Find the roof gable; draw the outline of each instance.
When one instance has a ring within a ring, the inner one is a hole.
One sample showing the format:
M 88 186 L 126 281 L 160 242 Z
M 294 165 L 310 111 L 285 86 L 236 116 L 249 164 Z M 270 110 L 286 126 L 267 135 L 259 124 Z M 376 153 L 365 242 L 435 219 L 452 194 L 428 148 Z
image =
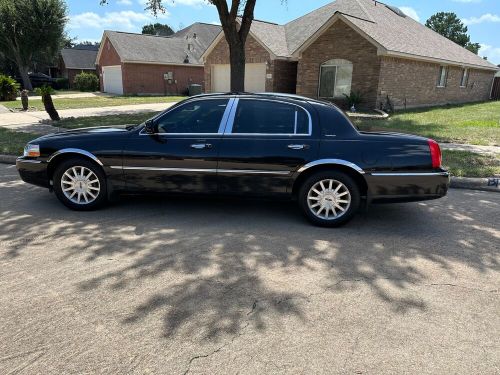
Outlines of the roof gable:
M 61 56 L 65 65 L 66 69 L 80 69 L 91 70 L 95 69 L 96 60 L 97 54 L 97 50 L 82 49 L 70 48 L 65 48 L 61 50 Z
M 384 54 L 432 61 L 494 70 L 498 69 L 494 65 L 437 33 L 409 17 L 403 15 L 398 9 L 375 0 L 337 0 L 288 23 L 284 25 L 279 25 L 261 21 L 254 21 L 249 32 L 268 49 L 278 57 L 287 58 L 294 58 L 327 28 L 331 24 L 340 18 L 346 21 L 352 28 L 379 47 L 380 54 Z
M 107 37 L 113 46 L 123 62 L 136 62 L 166 64 L 190 64 L 201 65 L 201 56 L 206 49 L 220 32 L 220 26 L 200 23 L 196 23 L 186 28 L 181 30 L 175 34 L 167 37 L 152 35 L 110 31 L 104 31 L 103 41 Z M 105 43 L 101 43 L 100 55 Z

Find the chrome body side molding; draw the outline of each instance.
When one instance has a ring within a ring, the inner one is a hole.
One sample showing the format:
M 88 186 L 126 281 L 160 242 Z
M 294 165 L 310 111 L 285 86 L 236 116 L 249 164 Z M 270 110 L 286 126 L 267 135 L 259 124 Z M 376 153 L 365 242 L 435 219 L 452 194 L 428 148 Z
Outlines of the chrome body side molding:
M 49 163 L 58 155 L 71 153 L 83 155 L 90 158 L 100 165 L 101 166 L 103 166 L 103 164 L 96 156 L 89 152 L 81 149 L 73 148 L 66 148 L 55 152 L 47 159 L 47 163 Z
M 394 172 L 386 172 L 388 173 L 382 172 L 373 172 L 375 173 L 370 173 L 370 175 L 375 176 L 401 176 L 405 177 L 410 176 L 449 176 L 449 172 L 400 172 L 402 173 Z
M 365 174 L 364 170 L 357 165 L 348 161 L 341 159 L 321 159 L 308 163 L 304 165 L 298 169 L 297 173 L 301 173 L 310 168 L 313 167 L 320 165 L 340 165 L 348 167 L 356 171 L 361 174 Z
M 250 174 L 259 174 L 282 175 L 288 175 L 291 173 L 288 171 L 256 170 L 227 169 L 213 169 L 205 168 L 207 169 L 187 168 L 168 168 L 156 167 L 134 166 L 110 166 L 111 169 L 130 170 L 155 171 L 180 172 L 189 172 L 212 173 L 232 173 L 239 174 L 237 173 Z

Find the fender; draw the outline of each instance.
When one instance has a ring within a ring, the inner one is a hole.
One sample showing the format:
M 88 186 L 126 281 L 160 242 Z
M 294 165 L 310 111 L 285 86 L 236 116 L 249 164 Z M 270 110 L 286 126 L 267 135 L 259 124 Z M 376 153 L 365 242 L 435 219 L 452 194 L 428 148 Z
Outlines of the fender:
M 97 163 L 103 168 L 103 164 L 96 156 L 89 152 L 81 149 L 73 148 L 66 148 L 58 151 L 49 156 L 48 160 L 47 158 L 47 163 L 49 163 L 58 155 L 71 153 L 83 155 L 90 158 Z
M 297 170 L 297 174 L 299 174 L 303 172 L 312 167 L 314 167 L 320 165 L 340 165 L 348 167 L 356 171 L 361 174 L 365 174 L 364 170 L 357 165 L 348 161 L 341 159 L 319 159 L 304 165 Z

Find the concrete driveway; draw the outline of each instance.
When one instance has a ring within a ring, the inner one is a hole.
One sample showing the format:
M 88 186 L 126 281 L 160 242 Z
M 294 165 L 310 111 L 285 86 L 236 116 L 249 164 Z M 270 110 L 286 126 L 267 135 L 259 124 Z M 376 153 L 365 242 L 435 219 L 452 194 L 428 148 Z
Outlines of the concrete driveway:
M 293 204 L 219 199 L 174 198 L 166 199 L 129 198 L 98 212 L 78 213 L 64 209 L 48 191 L 21 183 L 13 166 L 0 165 L 0 374 L 236 374 L 410 374 L 492 374 L 500 372 L 500 256 L 500 194 L 453 189 L 447 198 L 431 202 L 376 206 L 341 229 L 314 228 L 305 222 Z

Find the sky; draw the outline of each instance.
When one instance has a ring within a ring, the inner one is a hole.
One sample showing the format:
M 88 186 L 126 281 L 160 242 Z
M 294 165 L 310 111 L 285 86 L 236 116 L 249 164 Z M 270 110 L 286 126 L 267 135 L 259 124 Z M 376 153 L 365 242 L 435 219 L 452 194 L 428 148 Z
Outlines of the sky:
M 67 0 L 69 17 L 67 29 L 68 34 L 78 40 L 100 41 L 104 30 L 112 30 L 132 32 L 140 32 L 143 25 L 157 22 L 169 24 L 175 31 L 196 22 L 220 23 L 215 7 L 204 0 L 164 0 L 167 10 L 164 14 L 159 14 L 156 19 L 149 11 L 144 11 L 146 0 L 108 0 L 108 5 L 100 6 L 100 0 Z M 500 64 L 500 0 L 388 0 L 384 2 L 397 6 L 409 16 L 423 23 L 433 14 L 440 11 L 448 11 L 455 12 L 458 16 L 468 27 L 472 42 L 481 43 L 480 55 L 488 57 L 488 60 L 496 64 Z M 282 24 L 299 17 L 332 1 L 330 0 L 288 0 L 283 3 L 279 0 L 257 0 L 254 18 Z

